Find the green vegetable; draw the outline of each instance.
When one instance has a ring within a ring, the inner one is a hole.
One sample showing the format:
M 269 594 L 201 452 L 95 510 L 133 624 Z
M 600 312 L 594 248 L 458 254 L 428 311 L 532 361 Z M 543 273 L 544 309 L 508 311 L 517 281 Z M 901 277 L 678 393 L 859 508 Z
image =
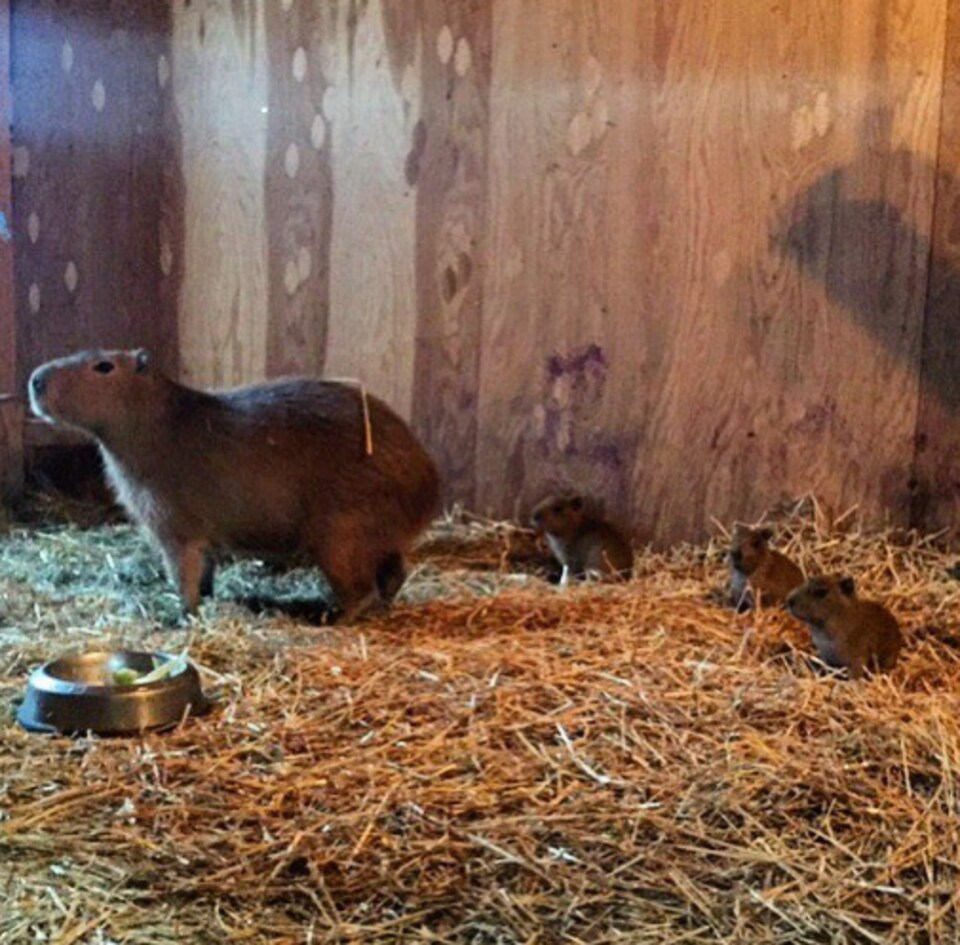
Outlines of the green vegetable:
M 110 680 L 111 684 L 118 687 L 126 687 L 151 683 L 185 671 L 189 663 L 186 649 L 180 655 L 169 660 L 159 660 L 154 656 L 153 663 L 153 669 L 144 673 L 129 667 L 123 667 L 114 671 L 111 675 Z
M 136 685 L 140 677 L 140 673 L 132 668 L 126 667 L 114 671 L 112 675 L 112 681 L 115 686 L 123 687 Z

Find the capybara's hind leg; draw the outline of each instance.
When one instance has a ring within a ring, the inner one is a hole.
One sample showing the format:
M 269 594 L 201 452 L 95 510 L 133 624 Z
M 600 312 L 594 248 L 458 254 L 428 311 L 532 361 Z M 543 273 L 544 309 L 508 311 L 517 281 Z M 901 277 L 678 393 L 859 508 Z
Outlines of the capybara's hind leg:
M 204 581 L 206 564 L 206 543 L 194 541 L 190 542 L 171 541 L 162 542 L 162 551 L 167 571 L 171 579 L 177 586 L 185 613 L 194 613 L 199 605 L 202 585 Z
M 407 574 L 404 560 L 401 552 L 390 552 L 378 564 L 376 575 L 376 584 L 380 599 L 385 604 L 391 603 L 405 582 Z

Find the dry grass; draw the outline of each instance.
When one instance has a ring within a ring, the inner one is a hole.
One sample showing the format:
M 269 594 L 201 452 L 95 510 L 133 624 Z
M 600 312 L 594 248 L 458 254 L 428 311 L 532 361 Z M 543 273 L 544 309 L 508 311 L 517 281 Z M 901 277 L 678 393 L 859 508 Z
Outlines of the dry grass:
M 952 560 L 915 536 L 859 533 L 849 521 L 830 528 L 806 511 L 785 518 L 784 537 L 806 566 L 855 572 L 864 592 L 883 597 L 903 621 L 910 645 L 893 675 L 858 684 L 816 674 L 807 663 L 807 634 L 781 613 L 736 615 L 711 598 L 724 573 L 716 546 L 639 554 L 636 580 L 623 588 L 589 587 L 562 594 L 534 574 L 537 558 L 524 536 L 507 526 L 465 521 L 441 523 L 427 542 L 400 605 L 350 629 L 313 627 L 218 600 L 188 629 L 164 629 L 154 618 L 172 615 L 174 603 L 152 557 L 132 529 L 52 527 L 13 531 L 0 546 L 0 693 L 9 707 L 29 667 L 69 645 L 191 646 L 219 710 L 168 735 L 129 740 L 67 740 L 26 735 L 8 717 L 0 730 L 0 941 L 5 943 L 322 942 L 947 942 L 960 938 L 960 623 L 960 583 L 946 572 Z M 307 574 L 281 580 L 248 565 L 225 573 L 219 594 L 243 593 L 254 582 L 297 597 Z

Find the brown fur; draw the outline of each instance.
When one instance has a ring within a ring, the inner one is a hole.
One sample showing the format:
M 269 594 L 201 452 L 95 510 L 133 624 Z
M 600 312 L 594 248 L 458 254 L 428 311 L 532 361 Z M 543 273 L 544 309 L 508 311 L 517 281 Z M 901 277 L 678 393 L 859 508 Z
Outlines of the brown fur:
M 584 497 L 574 493 L 547 496 L 535 506 L 531 518 L 534 527 L 545 536 L 552 552 L 564 569 L 564 585 L 571 577 L 581 579 L 590 576 L 611 579 L 629 579 L 632 573 L 633 555 L 631 547 L 620 531 L 590 508 L 590 504 Z
M 787 605 L 789 612 L 809 626 L 821 661 L 830 666 L 849 669 L 852 678 L 858 678 L 866 672 L 892 669 L 897 660 L 903 641 L 897 620 L 890 611 L 877 602 L 857 598 L 853 579 L 836 575 L 814 577 L 789 595 Z
M 71 425 L 97 438 L 109 479 L 126 509 L 155 539 L 188 612 L 196 609 L 201 593 L 211 592 L 213 557 L 220 552 L 249 553 L 286 559 L 305 558 L 323 570 L 345 615 L 357 614 L 378 592 L 381 600 L 390 600 L 404 580 L 403 554 L 432 517 L 438 500 L 438 478 L 434 465 L 404 422 L 379 399 L 368 397 L 374 452 L 366 456 L 360 389 L 333 382 L 297 378 L 210 394 L 184 387 L 153 368 L 145 352 L 92 351 L 44 364 L 31 376 L 30 391 L 34 411 L 49 421 Z
M 731 602 L 738 605 L 744 600 L 748 583 L 762 604 L 774 605 L 783 603 L 791 591 L 803 583 L 804 577 L 799 567 L 786 556 L 770 547 L 769 542 L 773 536 L 771 529 L 752 529 L 739 525 L 735 527 L 728 555 L 731 570 L 730 585 Z

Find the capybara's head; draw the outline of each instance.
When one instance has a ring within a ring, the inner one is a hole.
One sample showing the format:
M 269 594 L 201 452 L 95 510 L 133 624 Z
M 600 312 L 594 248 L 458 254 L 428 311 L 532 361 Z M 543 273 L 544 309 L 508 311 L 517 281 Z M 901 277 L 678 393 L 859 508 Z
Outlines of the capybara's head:
M 143 420 L 147 408 L 157 400 L 159 386 L 163 384 L 162 376 L 153 370 L 148 352 L 142 349 L 129 351 L 86 351 L 48 362 L 33 371 L 28 383 L 30 401 L 33 413 L 49 422 L 79 428 L 101 438 L 107 434 L 123 435 Z
M 786 603 L 787 609 L 795 618 L 818 627 L 825 627 L 828 621 L 840 615 L 856 601 L 856 588 L 854 578 L 842 575 L 822 575 L 813 577 L 789 594 Z
M 730 562 L 734 568 L 743 574 L 749 575 L 756 571 L 763 563 L 768 553 L 768 545 L 773 536 L 773 531 L 769 528 L 753 529 L 738 524 L 734 530 L 728 554 Z
M 531 515 L 531 521 L 535 529 L 539 532 L 561 537 L 574 535 L 582 525 L 587 512 L 587 501 L 581 494 L 574 492 L 565 492 L 545 497 L 535 506 Z

